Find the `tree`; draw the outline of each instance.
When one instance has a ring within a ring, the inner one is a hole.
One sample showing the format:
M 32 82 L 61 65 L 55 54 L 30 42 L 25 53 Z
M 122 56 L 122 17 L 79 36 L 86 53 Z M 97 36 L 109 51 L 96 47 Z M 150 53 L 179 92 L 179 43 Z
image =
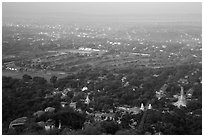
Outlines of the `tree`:
M 102 134 L 101 130 L 102 132 L 102 128 L 100 124 L 98 123 L 95 124 L 90 124 L 86 126 L 84 130 L 82 130 L 82 134 L 85 135 L 98 135 Z
M 57 78 L 56 76 L 52 76 L 50 79 L 50 84 L 51 82 L 54 86 L 55 82 L 56 84 Z
M 119 130 L 119 126 L 116 122 L 112 121 L 105 121 L 101 123 L 101 126 L 104 130 L 106 134 L 114 134 Z
M 122 129 L 118 131 L 114 134 L 117 135 L 138 135 L 140 133 L 136 133 L 138 132 L 134 129 L 127 129 L 129 130 L 125 129 L 127 130 Z
M 27 74 L 24 74 L 22 78 L 23 78 L 23 81 L 28 82 L 33 79 L 32 78 L 30 75 Z
M 33 82 L 40 85 L 43 85 L 47 83 L 47 80 L 42 77 L 37 77 L 39 76 L 33 78 Z
M 77 130 L 77 129 L 81 129 L 85 121 L 85 116 L 81 114 L 74 111 L 71 111 L 71 109 L 67 111 L 66 110 L 58 111 L 53 117 L 54 120 L 57 121 L 61 120 L 62 125 L 69 127 L 69 128 Z

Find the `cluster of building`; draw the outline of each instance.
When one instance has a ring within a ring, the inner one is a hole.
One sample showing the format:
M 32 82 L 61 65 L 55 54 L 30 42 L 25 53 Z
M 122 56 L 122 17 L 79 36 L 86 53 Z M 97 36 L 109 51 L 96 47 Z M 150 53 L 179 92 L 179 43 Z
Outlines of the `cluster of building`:
M 183 87 L 181 87 L 180 96 L 178 96 L 178 101 L 173 103 L 173 105 L 178 107 L 179 109 L 181 106 L 186 107 L 187 102 L 186 99 L 185 94 L 184 96 L 184 91 Z
M 3 63 L 3 67 L 2 65 L 3 69 L 8 70 L 15 71 L 19 71 L 20 69 L 21 68 L 16 66 L 14 61 L 10 61 L 12 62 Z
M 102 112 L 94 111 L 92 107 L 88 109 L 92 109 L 92 112 L 85 111 L 86 115 L 91 117 L 97 122 L 105 121 L 109 120 L 111 121 L 115 121 L 119 124 L 121 124 L 121 120 L 123 115 L 126 114 L 136 115 L 141 113 L 150 109 L 153 109 L 151 104 L 150 103 L 146 104 L 146 106 L 142 103 L 140 107 L 121 106 L 117 107 L 116 106 L 116 111 L 111 110 L 107 113 L 108 112 Z M 182 107 L 186 107 L 189 100 L 191 100 L 194 90 L 193 88 L 188 89 L 185 94 L 183 87 L 180 84 L 188 84 L 187 78 L 189 78 L 186 76 L 182 79 L 178 79 L 180 80 L 176 82 L 178 82 L 181 89 L 180 91 L 180 95 L 174 95 L 173 97 L 177 99 L 177 101 L 176 102 L 172 102 L 173 105 L 179 108 Z M 60 91 L 58 88 L 57 88 L 52 91 L 52 93 L 46 95 L 45 98 L 53 98 L 55 95 L 60 94 L 61 99 L 62 99 L 66 98 L 68 93 L 73 91 L 73 89 L 69 88 Z M 55 123 L 52 119 L 48 119 L 48 120 L 44 122 L 44 121 L 37 122 L 37 124 L 41 127 L 42 127 L 47 131 L 56 128 Z M 73 102 L 72 99 L 70 103 L 69 103 L 65 101 L 59 102 L 61 103 L 61 107 L 64 108 L 68 106 L 76 111 L 80 113 L 83 113 L 82 109 L 77 107 L 77 101 Z M 168 87 L 168 84 L 164 84 L 159 90 L 155 92 L 155 97 L 159 100 L 167 96 L 166 91 Z M 89 98 L 90 93 L 88 88 L 89 87 L 85 86 L 81 88 L 81 92 L 85 93 L 84 99 L 82 100 L 84 104 L 86 104 L 88 107 L 91 102 L 90 97 Z M 16 126 L 20 126 L 25 125 L 26 121 L 27 121 L 27 117 L 23 117 L 15 120 L 10 123 L 9 128 L 15 128 Z M 48 107 L 44 109 L 46 110 L 40 110 L 34 113 L 33 115 L 38 118 L 46 113 L 53 113 L 57 110 L 56 109 L 52 107 Z M 135 121 L 133 118 L 129 126 L 134 129 L 137 124 L 138 121 Z M 127 77 L 125 76 L 121 78 L 121 82 L 124 87 L 127 83 Z M 116 118 L 116 112 L 121 112 L 122 116 Z M 60 129 L 62 125 L 60 120 L 57 128 L 59 128 Z M 105 76 L 103 77 L 98 77 L 99 79 L 104 80 Z M 74 96 L 78 96 L 76 94 L 80 92 L 74 92 Z M 92 81 L 88 80 L 87 84 L 91 82 Z M 86 124 L 91 122 L 90 121 L 86 121 Z
M 18 118 L 12 121 L 9 125 L 9 129 L 13 129 L 24 126 L 28 121 L 28 118 L 26 117 L 20 117 L 22 118 Z M 37 126 L 38 125 L 43 128 L 47 131 L 55 128 L 55 121 L 51 119 L 49 119 L 45 122 L 43 121 L 37 122 Z M 53 107 L 48 107 L 43 111 L 44 110 L 40 110 L 34 113 L 33 114 L 34 117 L 38 118 L 47 113 L 54 113 L 56 109 Z M 61 122 L 58 123 L 60 123 L 58 128 L 61 128 Z
M 182 84 L 179 84 L 178 84 L 180 87 L 181 88 L 179 96 L 178 94 L 173 95 L 173 97 L 174 99 L 172 100 L 177 99 L 177 100 L 178 101 L 171 103 L 175 106 L 179 108 L 181 107 L 185 107 L 187 106 L 187 102 L 190 101 L 191 101 L 192 96 L 194 92 L 194 89 L 192 88 L 188 89 L 184 94 L 184 90 L 183 86 L 180 85 L 183 84 L 187 84 L 190 83 L 186 80 L 188 79 L 180 79 L 177 81 Z M 155 95 L 158 100 L 167 96 L 166 93 L 166 89 L 168 88 L 168 84 L 164 84 L 160 89 L 160 90 L 155 92 Z M 185 78 L 187 78 L 186 76 Z
M 45 122 L 43 121 L 37 122 L 37 125 L 43 128 L 47 131 L 55 128 L 55 121 L 53 119 L 49 119 Z M 40 110 L 34 113 L 33 115 L 38 118 L 45 114 L 46 113 L 53 113 L 57 110 L 53 107 L 46 107 L 44 111 Z M 58 126 L 59 130 L 61 127 L 61 123 L 59 120 L 59 128 Z

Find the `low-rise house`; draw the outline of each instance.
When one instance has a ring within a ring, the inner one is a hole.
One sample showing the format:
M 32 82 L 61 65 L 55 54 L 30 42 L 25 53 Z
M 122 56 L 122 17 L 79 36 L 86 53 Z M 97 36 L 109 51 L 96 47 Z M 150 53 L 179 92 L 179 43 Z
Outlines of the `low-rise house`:
M 104 120 L 115 120 L 115 114 L 113 113 L 104 113 L 103 115 L 102 113 L 102 118 L 104 118 Z
M 84 91 L 88 90 L 88 87 L 84 87 L 83 86 L 82 91 Z
M 85 111 L 86 114 L 90 116 L 95 116 L 95 114 L 94 113 L 90 113 L 87 111 Z
M 102 113 L 98 112 L 94 114 L 94 120 L 97 121 L 101 121 Z
M 189 112 L 185 114 L 189 115 L 192 115 L 194 113 L 192 112 Z
M 38 117 L 39 117 L 43 115 L 44 113 L 45 115 L 45 111 L 44 111 L 41 110 L 36 112 L 32 115 Z
M 162 132 L 159 132 L 155 133 L 155 135 L 163 135 L 163 133 Z
M 117 107 L 118 112 L 119 111 L 123 111 L 124 112 L 136 114 L 140 113 L 140 112 L 145 110 L 144 104 L 142 103 L 140 108 L 138 107 L 133 107 L 127 106 Z
M 45 122 L 43 121 L 37 122 L 37 125 L 43 128 L 47 131 L 51 130 L 55 128 L 55 121 L 51 119 L 49 119 Z M 61 128 L 62 125 L 60 119 L 59 122 L 58 129 L 62 129 Z
M 132 89 L 134 91 L 135 91 L 139 88 L 137 86 L 133 86 Z
M 121 111 L 127 111 L 129 109 L 126 107 L 118 107 L 117 109 Z
M 82 129 L 83 130 L 87 128 L 87 127 L 91 125 L 91 124 L 90 120 L 86 121 L 85 121 L 83 126 Z
M 202 84 L 202 77 L 200 75 L 199 79 L 201 84 Z
M 44 121 L 39 121 L 41 122 L 37 122 L 37 125 L 43 128 L 45 128 L 45 124 L 46 125 Z
M 56 110 L 55 109 L 54 107 L 47 107 L 45 110 L 45 112 L 48 112 L 52 113 Z
M 159 75 L 155 74 L 154 73 L 153 77 L 159 77 Z
M 87 80 L 87 84 L 91 83 L 93 81 L 91 80 Z
M 79 113 L 83 113 L 82 109 L 78 108 L 80 109 L 75 110 L 78 111 Z
M 84 103 L 88 105 L 90 102 L 89 96 L 87 94 L 87 96 Z
M 76 109 L 76 102 L 71 102 L 69 105 L 71 108 Z
M 45 130 L 47 131 L 51 130 L 55 128 L 55 121 L 51 119 L 48 119 L 45 124 Z
M 161 91 L 165 92 L 168 87 L 168 86 L 169 85 L 165 84 L 160 88 L 160 92 Z
M 67 93 L 70 92 L 68 89 L 64 89 L 66 90 L 61 91 L 61 99 L 63 99 L 67 97 Z
M 50 94 L 46 94 L 44 98 L 46 99 L 49 98 L 54 98 L 54 95 Z
M 190 77 L 188 76 L 187 74 L 184 78 L 186 79 Z
M 90 107 L 92 108 L 88 108 L 93 111 L 94 111 L 94 108 Z
M 178 98 L 180 96 L 176 94 L 172 96 L 175 98 Z
M 99 76 L 98 79 L 102 81 L 102 80 L 106 79 L 106 76 Z
M 124 84 L 124 88 L 125 87 L 129 86 L 129 82 L 127 82 Z
M 128 113 L 137 114 L 141 112 L 141 109 L 137 107 L 132 107 L 134 108 L 129 108 L 127 111 Z
M 119 124 L 121 124 L 122 120 L 121 122 L 121 119 L 117 119 L 119 120 L 115 121 Z
M 143 83 L 139 85 L 139 88 L 142 89 L 144 84 Z
M 128 77 L 123 76 L 125 77 L 121 77 L 123 78 L 121 80 L 123 84 L 127 78 Z
M 129 120 L 132 122 L 128 125 L 133 129 L 135 129 L 136 125 L 137 125 L 137 121 L 136 121 L 133 119 Z
M 69 104 L 66 102 L 59 102 L 61 103 L 61 107 L 63 107 L 63 108 L 67 106 Z
M 195 89 L 191 88 L 186 92 L 186 98 L 191 99 L 193 94 L 194 90 Z
M 57 95 L 55 94 L 59 93 L 59 89 L 57 88 L 55 88 L 52 92 L 53 95 Z
M 67 88 L 62 91 L 63 94 L 67 94 L 67 93 L 72 91 L 72 89 L 71 88 Z
M 189 84 L 188 80 L 184 78 L 182 78 L 178 80 L 178 83 L 185 84 Z
M 113 109 L 111 109 L 107 110 L 111 113 L 113 113 Z
M 67 95 L 63 93 L 62 93 L 60 98 L 62 99 L 66 99 L 67 97 Z
M 158 91 L 160 92 L 156 91 L 156 96 L 158 100 L 159 100 L 164 97 L 165 97 L 165 96 L 164 92 Z
M 111 120 L 115 120 L 115 114 L 113 113 L 104 113 L 98 112 L 94 114 L 94 120 L 97 121 L 102 121 Z
M 164 97 L 166 96 L 165 93 L 168 86 L 167 84 L 164 84 L 160 89 L 159 91 L 156 91 L 156 96 L 158 99 L 159 100 Z

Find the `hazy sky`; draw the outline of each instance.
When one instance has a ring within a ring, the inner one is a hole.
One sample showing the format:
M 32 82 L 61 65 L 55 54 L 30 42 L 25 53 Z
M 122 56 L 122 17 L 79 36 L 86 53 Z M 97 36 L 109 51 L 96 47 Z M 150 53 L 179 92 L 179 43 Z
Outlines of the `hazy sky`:
M 180 21 L 178 20 L 185 21 L 183 20 L 194 21 L 200 21 L 201 23 L 202 3 L 200 2 L 195 3 L 183 2 L 172 2 L 170 3 L 164 2 L 163 3 L 157 2 L 100 2 L 92 3 L 94 2 L 75 2 L 77 3 L 69 2 L 33 2 L 21 3 L 23 2 L 11 3 L 12 2 L 7 3 L 3 2 L 2 12 L 3 18 L 3 22 L 11 20 L 16 21 L 26 19 L 27 22 L 31 19 L 41 21 L 46 21 L 50 23 L 53 22 L 87 22 L 85 21 L 92 22 L 108 22 L 112 21 L 116 22 L 121 21 L 126 22 L 134 20 L 141 21 L 152 20 Z M 194 15 L 198 13 L 200 15 Z
M 5 3 L 4 1 L 3 6 L 3 16 L 8 15 L 18 15 L 24 13 L 30 14 L 33 15 L 41 13 L 42 14 L 50 13 L 54 12 L 55 13 L 62 13 L 60 12 L 68 13 L 72 12 L 71 13 L 94 14 L 102 14 L 106 15 L 117 14 L 166 14 L 182 14 L 201 13 L 202 11 L 201 6 L 202 8 L 202 4 L 200 3 L 185 2 L 181 3 L 176 2 L 172 3 L 168 3 L 166 2 L 162 3 L 156 2 L 151 2 L 153 3 L 147 2 L 142 3 L 140 2 L 131 3 L 119 2 L 107 2 L 109 3 L 102 2 L 104 3 L 98 2 L 95 3 L 91 2 L 83 2 L 85 3 L 79 2 L 75 3 L 67 2 L 68 3 L 62 2 L 49 3 L 47 2 L 42 2 L 30 3 L 32 2 L 24 3 Z

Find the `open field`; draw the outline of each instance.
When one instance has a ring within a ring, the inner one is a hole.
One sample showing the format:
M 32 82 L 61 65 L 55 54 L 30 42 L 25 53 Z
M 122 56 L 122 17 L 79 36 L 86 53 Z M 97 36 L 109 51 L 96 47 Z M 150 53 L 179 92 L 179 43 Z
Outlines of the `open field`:
M 68 74 L 63 72 L 51 71 L 47 72 L 37 71 L 33 72 L 29 71 L 25 72 L 19 72 L 15 71 L 5 70 L 6 71 L 2 71 L 2 76 L 11 77 L 21 79 L 23 75 L 27 74 L 33 77 L 38 77 L 36 76 L 40 77 L 44 77 L 47 81 L 51 80 L 49 79 L 54 75 L 58 77 L 59 78 L 61 78 L 67 76 Z

